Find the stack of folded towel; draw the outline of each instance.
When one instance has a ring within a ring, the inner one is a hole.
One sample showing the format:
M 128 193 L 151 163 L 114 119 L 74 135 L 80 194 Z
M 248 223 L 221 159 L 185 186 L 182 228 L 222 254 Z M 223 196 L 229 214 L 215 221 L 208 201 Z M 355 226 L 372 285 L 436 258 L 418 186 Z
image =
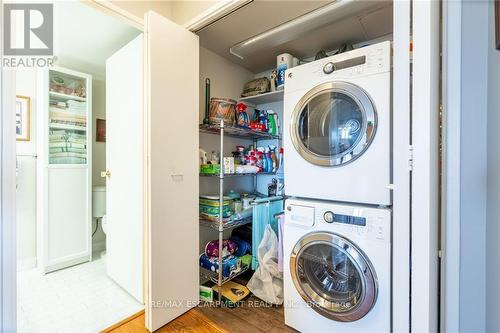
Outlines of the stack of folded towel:
M 71 100 L 66 103 L 67 107 L 64 107 L 64 102 L 59 102 L 55 104 L 51 102 L 50 109 L 50 120 L 51 124 L 56 124 L 69 125 L 73 126 L 78 129 L 78 126 L 82 131 L 86 130 L 87 121 L 86 112 L 86 103 Z
M 49 159 L 51 164 L 85 164 L 87 161 L 87 152 L 86 141 L 87 139 L 85 134 L 78 134 L 70 131 L 60 130 L 52 130 L 49 134 Z

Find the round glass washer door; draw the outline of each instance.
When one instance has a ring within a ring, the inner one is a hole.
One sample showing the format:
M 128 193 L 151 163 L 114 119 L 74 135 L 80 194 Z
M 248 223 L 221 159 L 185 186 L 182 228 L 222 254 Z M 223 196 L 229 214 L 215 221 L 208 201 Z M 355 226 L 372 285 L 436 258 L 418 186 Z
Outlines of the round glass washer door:
M 378 284 L 375 270 L 366 256 L 358 247 L 342 236 L 333 233 L 319 232 L 309 234 L 300 239 L 293 249 L 290 260 L 290 267 L 292 279 L 297 290 L 301 296 L 315 311 L 328 318 L 342 322 L 351 322 L 361 319 L 374 307 L 378 293 Z
M 317 86 L 304 95 L 297 105 L 292 114 L 290 128 L 292 142 L 295 148 L 302 157 L 313 164 L 321 166 L 340 166 L 356 160 L 364 153 L 371 143 L 375 135 L 377 124 L 377 113 L 372 101 L 366 92 L 356 85 L 345 82 L 327 82 Z

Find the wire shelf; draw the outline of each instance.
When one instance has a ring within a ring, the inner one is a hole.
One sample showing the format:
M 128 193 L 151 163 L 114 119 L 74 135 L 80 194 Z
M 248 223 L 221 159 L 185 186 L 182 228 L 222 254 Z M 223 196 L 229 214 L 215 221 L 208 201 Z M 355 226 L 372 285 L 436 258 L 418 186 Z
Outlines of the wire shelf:
M 202 267 L 200 267 L 200 276 L 216 284 L 218 284 L 218 273 L 206 269 Z M 222 282 L 222 284 L 232 280 L 245 272 L 249 269 L 249 265 L 242 265 L 240 270 L 229 277 L 223 277 Z
M 274 172 L 259 172 L 257 173 L 240 173 L 228 174 L 224 174 L 224 178 L 231 177 L 253 176 L 266 175 L 276 175 L 276 173 Z M 220 178 L 220 174 L 212 174 L 200 173 L 200 177 L 205 177 Z
M 225 230 L 233 228 L 247 224 L 252 222 L 252 217 L 248 217 L 240 220 L 230 221 L 224 223 L 223 226 L 223 230 Z M 216 221 L 207 220 L 200 217 L 200 225 L 211 228 L 215 230 L 219 230 L 219 223 Z
M 280 135 L 275 135 L 265 132 L 257 131 L 245 128 L 234 126 L 228 125 L 224 125 L 224 135 L 227 136 L 239 138 L 254 139 L 280 139 Z M 215 134 L 220 134 L 220 126 L 216 124 L 200 124 L 200 132 L 204 133 Z

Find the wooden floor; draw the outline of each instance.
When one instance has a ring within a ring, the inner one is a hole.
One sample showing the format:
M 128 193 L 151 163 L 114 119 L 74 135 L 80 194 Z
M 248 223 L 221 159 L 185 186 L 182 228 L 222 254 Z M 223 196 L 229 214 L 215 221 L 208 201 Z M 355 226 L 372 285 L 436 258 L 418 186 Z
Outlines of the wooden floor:
M 252 296 L 244 305 L 236 308 L 227 308 L 203 306 L 193 309 L 156 331 L 161 333 L 166 332 L 187 332 L 214 333 L 238 333 L 267 332 L 271 333 L 278 332 L 297 332 L 284 324 L 284 316 L 283 307 L 270 306 L 264 306 L 260 300 Z M 116 325 L 105 331 L 107 333 L 111 332 L 116 333 L 147 333 L 144 324 L 144 313 L 139 313 L 138 315 Z

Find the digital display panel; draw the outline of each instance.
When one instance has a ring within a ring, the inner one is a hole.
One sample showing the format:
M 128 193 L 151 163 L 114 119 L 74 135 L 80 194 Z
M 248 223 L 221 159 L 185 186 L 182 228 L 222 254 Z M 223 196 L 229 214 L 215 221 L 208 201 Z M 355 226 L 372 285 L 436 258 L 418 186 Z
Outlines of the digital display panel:
M 339 214 L 333 214 L 334 217 L 333 222 L 361 226 L 366 226 L 366 218 L 362 217 L 345 215 Z

